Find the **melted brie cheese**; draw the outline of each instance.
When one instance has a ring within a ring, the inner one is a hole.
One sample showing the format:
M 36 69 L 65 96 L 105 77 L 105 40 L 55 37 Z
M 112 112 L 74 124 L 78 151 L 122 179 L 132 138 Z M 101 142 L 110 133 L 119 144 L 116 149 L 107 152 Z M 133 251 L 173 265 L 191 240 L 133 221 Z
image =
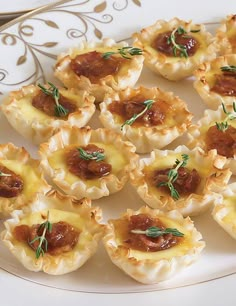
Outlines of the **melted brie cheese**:
M 225 223 L 232 224 L 236 224 L 236 196 L 228 198 L 225 198 L 224 203 L 223 203 L 228 212 L 222 220 Z

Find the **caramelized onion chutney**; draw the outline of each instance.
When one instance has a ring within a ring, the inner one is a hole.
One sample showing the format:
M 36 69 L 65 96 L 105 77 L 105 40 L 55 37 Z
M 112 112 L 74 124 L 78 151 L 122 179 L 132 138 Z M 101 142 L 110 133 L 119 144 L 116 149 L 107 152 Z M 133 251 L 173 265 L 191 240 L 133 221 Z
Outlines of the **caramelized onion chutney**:
M 212 88 L 211 87 L 211 91 L 215 92 L 223 96 L 236 96 L 236 73 L 234 72 L 223 72 L 222 74 L 216 75 L 216 80 Z
M 0 197 L 10 198 L 15 197 L 16 197 L 22 192 L 24 185 L 23 179 L 5 166 L 0 165 Z
M 186 194 L 194 193 L 200 183 L 201 179 L 196 169 L 194 169 L 190 170 L 185 167 L 181 167 L 176 171 L 178 172 L 178 176 L 176 180 L 172 183 L 174 187 L 177 191 L 178 193 L 183 195 Z M 174 168 L 166 168 L 168 169 L 157 170 L 153 172 L 152 177 L 152 181 L 154 185 L 154 186 L 158 186 L 160 183 L 164 182 L 168 182 L 168 175 L 169 171 Z M 160 188 L 164 190 L 169 193 L 169 188 L 166 186 L 161 186 L 157 187 Z
M 69 150 L 66 155 L 66 162 L 70 172 L 79 177 L 83 179 L 94 179 L 102 177 L 107 175 L 111 172 L 112 168 L 113 167 L 109 164 L 103 161 L 98 161 L 94 159 L 85 159 L 81 157 L 78 148 L 74 148 L 70 150 Z M 90 144 L 85 147 L 81 147 L 87 154 L 104 153 L 104 149 L 100 148 L 93 144 Z
M 45 244 L 42 244 L 43 251 L 52 255 L 57 255 L 66 252 L 70 251 L 74 248 L 78 241 L 79 237 L 79 232 L 71 225 L 63 221 L 61 221 L 56 223 L 52 223 L 52 231 L 46 231 L 45 238 L 47 241 L 47 249 L 45 248 Z M 42 235 L 44 229 L 39 225 L 41 224 L 37 224 L 30 227 L 27 225 L 20 225 L 15 227 L 13 232 L 15 239 L 21 242 L 25 242 L 29 244 L 33 250 L 36 250 L 39 245 L 39 240 L 33 240 L 37 237 Z M 32 244 L 28 242 L 34 241 Z
M 119 70 L 121 66 L 125 59 L 121 57 L 111 56 L 107 59 L 103 58 L 102 54 L 96 51 L 94 51 L 87 53 L 78 55 L 73 59 L 71 60 L 70 67 L 75 74 L 79 76 L 83 76 L 88 78 L 93 84 L 99 83 L 100 79 L 105 77 L 108 75 L 115 75 Z
M 158 51 L 163 53 L 168 56 L 181 56 L 181 54 L 180 50 L 176 49 L 176 53 L 174 53 L 174 46 L 172 42 L 170 42 L 170 38 L 172 33 L 172 31 L 168 31 L 166 32 L 160 33 L 153 41 L 151 46 Z M 181 34 L 177 32 L 176 31 L 174 35 L 176 44 L 177 44 L 185 48 L 188 55 L 189 56 L 193 56 L 196 52 L 199 46 L 199 44 L 197 40 L 192 36 L 188 33 L 185 33 Z
M 112 113 L 114 113 L 122 117 L 125 121 L 129 119 L 135 115 L 141 113 L 145 109 L 145 105 L 143 102 L 146 100 L 142 97 L 132 97 L 131 99 L 122 101 L 114 101 L 108 106 L 108 110 Z M 143 115 L 136 119 L 132 126 L 153 126 L 162 124 L 164 121 L 169 108 L 169 105 L 163 101 L 159 100 L 157 102 L 152 104 L 151 108 L 146 111 Z
M 56 106 L 54 98 L 52 96 L 48 95 L 41 91 L 32 99 L 32 106 L 33 106 L 39 110 L 50 116 L 55 116 L 56 112 L 55 113 L 55 108 Z M 76 107 L 75 104 L 71 103 L 68 99 L 61 95 L 58 102 L 66 109 L 68 114 L 76 111 Z M 67 117 L 67 116 L 68 115 L 64 116 Z
M 218 130 L 216 124 L 215 126 L 211 126 L 207 131 L 205 140 L 207 148 L 208 151 L 212 149 L 216 149 L 218 154 L 224 156 L 228 158 L 233 158 L 236 153 L 236 129 L 230 125 L 229 126 L 225 131 Z
M 123 242 L 126 247 L 137 250 L 147 252 L 154 252 L 164 250 L 169 248 L 175 245 L 180 241 L 181 237 L 177 237 L 170 233 L 159 236 L 154 238 L 148 236 L 144 234 L 138 234 L 130 232 L 133 230 L 145 230 L 149 228 L 154 226 L 159 228 L 163 230 L 166 228 L 161 221 L 157 218 L 152 218 L 145 214 L 139 214 L 137 215 L 132 215 L 129 220 L 120 219 L 116 220 L 114 224 L 117 230 L 117 231 L 121 232 L 121 237 Z

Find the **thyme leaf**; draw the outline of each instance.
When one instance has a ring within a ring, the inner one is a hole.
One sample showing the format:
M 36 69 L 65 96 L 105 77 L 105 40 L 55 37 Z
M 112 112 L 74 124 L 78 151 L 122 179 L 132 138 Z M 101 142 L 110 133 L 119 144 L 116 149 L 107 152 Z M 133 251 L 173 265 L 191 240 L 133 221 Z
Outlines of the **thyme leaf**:
M 55 116 L 59 117 L 63 117 L 67 115 L 69 111 L 65 108 L 59 103 L 60 95 L 59 90 L 55 85 L 50 82 L 47 83 L 51 86 L 49 88 L 45 88 L 43 85 L 39 84 L 38 83 L 38 87 L 42 90 L 43 93 L 52 97 L 53 97 L 54 100 L 56 105 L 55 106 L 55 111 L 54 109 L 55 115 Z
M 105 159 L 105 154 L 100 152 L 96 152 L 88 153 L 83 149 L 82 148 L 78 148 L 80 156 L 80 158 L 84 159 L 85 160 L 95 160 L 96 162 L 101 161 Z
M 33 240 L 29 241 L 29 243 L 31 246 L 34 242 L 39 241 L 38 247 L 37 247 L 35 251 L 36 256 L 37 260 L 40 256 L 44 256 L 45 251 L 47 251 L 48 247 L 48 242 L 45 236 L 48 231 L 50 233 L 52 230 L 52 224 L 53 223 L 49 222 L 49 212 L 48 210 L 47 217 L 47 218 L 45 222 L 40 225 L 37 232 L 39 232 L 42 228 L 43 230 L 42 235 L 40 236 L 36 236 Z
M 146 236 L 154 238 L 157 237 L 161 236 L 165 234 L 172 234 L 174 236 L 182 237 L 185 235 L 179 231 L 175 228 L 170 228 L 162 229 L 158 227 L 154 226 L 153 226 L 151 227 L 150 227 L 145 230 L 138 230 L 140 229 L 131 230 L 132 233 L 137 234 L 145 234 Z
M 174 29 L 171 34 L 167 41 L 168 44 L 172 44 L 173 46 L 173 53 L 176 58 L 178 56 L 176 51 L 179 51 L 180 57 L 183 57 L 188 58 L 187 47 L 185 45 L 179 44 L 176 42 L 176 38 L 175 36 L 176 32 L 180 35 L 185 35 L 186 38 L 187 31 L 182 27 L 180 25 L 179 27 Z M 189 32 L 194 32 L 199 30 L 193 30 Z
M 173 184 L 177 179 L 178 177 L 178 170 L 180 167 L 184 167 L 186 166 L 189 159 L 189 156 L 186 154 L 182 154 L 182 161 L 176 159 L 175 163 L 176 167 L 169 170 L 168 175 L 168 181 L 164 182 L 160 182 L 158 185 L 158 187 L 166 186 L 170 190 L 170 194 L 171 196 L 174 200 L 178 200 L 180 196 L 178 192 L 175 188 Z
M 220 68 L 222 72 L 227 72 L 236 73 L 236 66 L 232 65 L 226 65 L 228 66 L 224 66 L 220 67 Z
M 110 51 L 110 52 L 103 53 L 102 56 L 105 59 L 109 59 L 111 55 L 118 54 L 122 56 L 122 57 L 126 59 L 130 59 L 135 55 L 142 55 L 143 50 L 139 48 L 133 47 L 132 47 L 126 46 L 128 47 L 118 48 L 118 51 L 114 52 Z
M 146 100 L 142 103 L 146 106 L 145 107 L 140 113 L 136 114 L 135 114 L 129 119 L 124 122 L 121 126 L 121 130 L 123 130 L 123 127 L 126 125 L 132 125 L 135 121 L 138 118 L 142 116 L 145 112 L 151 108 L 153 103 L 154 103 L 154 100 Z
M 218 130 L 223 131 L 221 132 L 225 132 L 228 128 L 229 126 L 228 122 L 229 120 L 233 120 L 236 119 L 236 104 L 234 101 L 233 104 L 233 108 L 234 112 L 231 112 L 227 111 L 225 106 L 223 102 L 222 105 L 222 107 L 224 112 L 226 115 L 225 119 L 221 122 L 217 122 L 215 123 Z

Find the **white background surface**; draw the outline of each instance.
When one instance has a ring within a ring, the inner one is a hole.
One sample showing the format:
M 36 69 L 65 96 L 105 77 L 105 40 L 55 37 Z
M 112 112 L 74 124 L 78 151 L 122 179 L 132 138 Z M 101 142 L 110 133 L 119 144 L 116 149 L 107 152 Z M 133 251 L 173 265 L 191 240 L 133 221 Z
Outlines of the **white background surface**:
M 49 305 L 51 304 L 59 306 L 64 305 L 108 305 L 117 306 L 122 304 L 139 306 L 144 305 L 152 306 L 153 305 L 163 306 L 167 305 L 196 306 L 201 305 L 218 306 L 236 306 L 236 300 L 235 288 L 236 282 L 236 275 L 226 277 L 212 281 L 182 288 L 160 291 L 131 294 L 91 294 L 67 291 L 55 289 L 32 283 L 16 277 L 0 269 L 0 302 L 2 306 L 9 305 L 25 306 L 32 305 Z M 187 19 L 191 18 L 198 22 L 211 21 L 218 21 L 224 16 L 228 14 L 236 13 L 236 5 L 235 1 L 229 0 L 224 1 L 182 0 L 181 1 L 171 0 L 165 2 L 156 0 L 142 0 L 152 2 L 153 8 L 153 14 L 158 12 L 158 16 L 163 16 L 166 20 L 175 16 Z M 148 25 L 148 19 L 144 22 Z

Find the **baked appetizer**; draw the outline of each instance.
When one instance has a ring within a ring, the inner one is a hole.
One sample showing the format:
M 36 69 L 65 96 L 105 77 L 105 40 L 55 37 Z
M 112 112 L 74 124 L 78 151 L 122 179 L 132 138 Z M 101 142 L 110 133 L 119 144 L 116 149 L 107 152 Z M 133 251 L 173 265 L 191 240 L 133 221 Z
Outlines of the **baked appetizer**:
M 139 87 L 135 89 L 129 88 L 123 91 L 115 92 L 106 96 L 104 102 L 100 103 L 101 112 L 99 118 L 105 127 L 114 130 L 122 135 L 124 139 L 126 139 L 133 143 L 136 147 L 136 151 L 140 153 L 147 153 L 156 148 L 160 149 L 171 143 L 171 142 L 184 133 L 191 122 L 192 116 L 188 110 L 184 101 L 173 95 L 173 93 L 163 91 L 158 88 L 149 88 Z
M 80 127 L 85 126 L 95 112 L 94 97 L 90 96 L 86 91 L 81 91 L 74 89 L 70 89 L 58 88 L 50 82 L 46 85 L 39 84 L 38 86 L 32 85 L 22 87 L 20 90 L 11 92 L 1 106 L 1 108 L 6 117 L 15 130 L 34 143 L 38 144 L 46 141 L 62 127 L 67 125 L 72 126 L 74 125 Z
M 231 173 L 229 169 L 222 169 L 227 158 L 217 155 L 216 150 L 212 150 L 205 154 L 203 150 L 199 148 L 191 150 L 184 146 L 180 146 L 173 150 L 157 150 L 152 151 L 150 157 L 138 160 L 139 162 L 131 173 L 131 182 L 142 199 L 151 207 L 161 209 L 164 211 L 177 210 L 185 216 L 189 216 L 198 215 L 206 210 L 214 202 L 216 194 L 213 192 L 218 186 L 222 187 L 228 183 Z
M 192 75 L 199 64 L 207 60 L 213 59 L 216 55 L 217 47 L 213 42 L 213 38 L 211 34 L 207 32 L 203 24 L 193 24 L 190 20 L 189 22 L 181 20 L 177 18 L 174 18 L 168 21 L 162 20 L 155 21 L 156 23 L 141 30 L 141 32 L 133 34 L 134 40 L 133 45 L 138 48 L 142 49 L 144 57 L 145 57 L 144 64 L 154 72 L 163 76 L 163 77 L 173 81 L 182 79 Z
M 126 88 L 129 86 L 134 86 L 140 75 L 143 65 L 144 58 L 140 49 L 131 47 L 125 42 L 116 43 L 113 39 L 105 39 L 100 42 L 94 43 L 82 42 L 77 48 L 71 49 L 66 53 L 59 55 L 55 68 L 55 75 L 68 88 L 73 87 L 87 90 L 96 97 L 96 102 L 102 101 L 105 93 L 109 93 L 113 90 L 121 90 Z
M 224 55 L 225 54 L 235 54 L 236 52 L 236 15 L 231 15 L 229 15 L 224 19 L 223 19 L 220 26 L 216 31 L 216 42 L 217 44 L 220 48 L 220 54 Z
M 197 146 L 201 147 L 206 152 L 213 149 L 217 150 L 218 155 L 223 156 L 227 158 L 224 168 L 229 167 L 233 174 L 236 174 L 236 108 L 236 102 L 231 105 L 223 105 L 219 106 L 217 110 L 205 110 L 203 118 L 194 125 L 190 126 L 187 136 L 189 140 L 188 147 L 193 148 Z
M 214 209 L 213 209 L 212 213 L 213 217 L 218 224 L 230 235 L 235 239 L 236 239 L 236 211 L 235 207 L 236 199 L 236 183 L 232 183 L 225 188 L 220 190 L 220 193 L 221 197 L 215 203 Z
M 6 144 L 1 144 L 0 147 L 0 218 L 4 217 L 9 216 L 12 211 L 17 209 L 21 209 L 23 206 L 28 205 L 29 202 L 33 201 L 35 197 L 37 192 L 44 193 L 48 192 L 51 188 L 47 183 L 43 177 L 42 172 L 39 168 L 39 161 L 31 158 L 28 152 L 23 148 L 16 147 L 11 143 Z
M 21 211 L 20 210 L 12 212 L 12 219 L 7 220 L 4 224 L 6 229 L 2 232 L 1 237 L 4 243 L 14 256 L 21 262 L 23 266 L 29 270 L 37 272 L 42 271 L 49 274 L 55 275 L 59 275 L 71 272 L 82 266 L 97 250 L 98 243 L 104 232 L 104 225 L 99 224 L 101 217 L 101 210 L 98 208 L 92 208 L 88 199 L 77 200 L 73 197 L 62 195 L 53 190 L 46 196 L 39 194 L 32 204 Z
M 106 129 L 101 129 L 93 130 L 89 127 L 79 128 L 73 127 L 71 128 L 64 128 L 50 139 L 47 143 L 41 144 L 39 152 L 41 159 L 41 164 L 46 174 L 52 179 L 54 183 L 66 193 L 75 196 L 79 198 L 86 197 L 93 199 L 97 199 L 103 197 L 121 190 L 127 181 L 131 170 L 131 165 L 138 157 L 135 153 L 135 147 L 129 142 L 124 142 L 119 134 Z
M 142 207 L 136 211 L 129 209 L 119 219 L 109 220 L 105 235 L 103 239 L 106 250 L 112 262 L 127 274 L 139 282 L 146 284 L 154 284 L 172 277 L 198 259 L 200 253 L 205 246 L 205 242 L 201 241 L 202 236 L 195 228 L 193 223 L 189 217 L 185 218 L 177 211 L 172 211 L 168 213 L 163 212 L 157 209 L 151 209 L 147 207 Z
M 211 61 L 201 64 L 194 74 L 195 74 L 196 79 L 194 83 L 194 86 L 198 93 L 209 108 L 213 109 L 217 109 L 217 107 L 223 103 L 227 104 L 231 104 L 235 101 L 236 93 L 236 54 L 232 54 L 228 55 L 222 56 Z

